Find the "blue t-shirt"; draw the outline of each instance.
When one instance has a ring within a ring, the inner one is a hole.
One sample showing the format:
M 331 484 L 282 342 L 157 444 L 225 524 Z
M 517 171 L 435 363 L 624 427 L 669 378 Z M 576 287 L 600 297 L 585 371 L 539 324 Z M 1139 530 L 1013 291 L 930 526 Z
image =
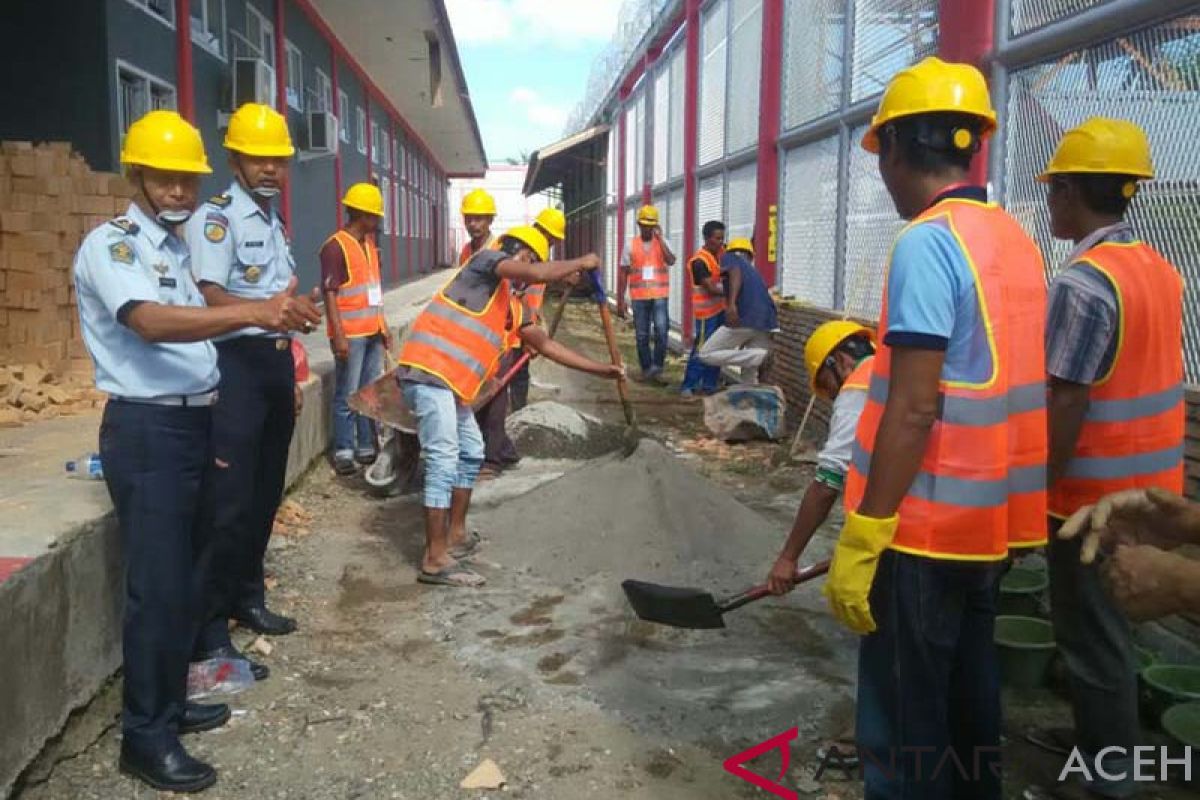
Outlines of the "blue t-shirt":
M 768 332 L 778 330 L 777 310 L 764 281 L 751 262 L 739 254 L 726 252 L 720 259 L 720 268 L 723 276 L 735 269 L 741 273 L 741 286 L 737 300 L 737 309 L 741 327 Z
M 888 269 L 886 345 L 945 350 L 946 355 L 942 376 L 944 380 L 978 383 L 988 380 L 993 370 L 992 354 L 982 320 L 977 281 L 966 256 L 944 217 L 935 217 L 912 225 L 900 234 L 893 248 Z

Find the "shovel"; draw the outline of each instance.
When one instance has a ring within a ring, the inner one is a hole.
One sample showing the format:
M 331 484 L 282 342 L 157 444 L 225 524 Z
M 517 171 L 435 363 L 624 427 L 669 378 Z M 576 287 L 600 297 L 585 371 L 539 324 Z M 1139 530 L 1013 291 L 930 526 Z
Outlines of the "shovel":
M 710 593 L 699 589 L 666 586 L 634 580 L 625 580 L 622 584 L 623 591 L 639 619 L 679 628 L 696 629 L 719 629 L 725 627 L 724 614 L 769 596 L 770 592 L 766 585 L 758 585 L 731 597 L 719 600 Z M 831 564 L 828 560 L 799 569 L 793 580 L 798 585 L 827 573 Z
M 622 362 L 616 340 L 606 294 L 600 280 L 598 270 L 589 270 L 589 276 L 593 291 L 593 295 L 598 307 L 612 365 L 621 366 Z M 617 380 L 617 390 L 626 423 L 623 446 L 623 453 L 627 456 L 636 450 L 640 436 L 633 407 L 628 395 L 627 379 L 622 377 Z

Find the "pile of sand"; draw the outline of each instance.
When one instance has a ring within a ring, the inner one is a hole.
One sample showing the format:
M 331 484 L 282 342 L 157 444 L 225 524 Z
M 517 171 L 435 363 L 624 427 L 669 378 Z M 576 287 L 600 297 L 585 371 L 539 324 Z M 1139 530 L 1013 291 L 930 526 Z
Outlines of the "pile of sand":
M 621 430 L 564 404 L 552 401 L 545 401 L 532 404 L 511 415 L 506 422 L 506 429 L 521 454 L 541 458 L 589 459 L 609 453 L 620 446 Z

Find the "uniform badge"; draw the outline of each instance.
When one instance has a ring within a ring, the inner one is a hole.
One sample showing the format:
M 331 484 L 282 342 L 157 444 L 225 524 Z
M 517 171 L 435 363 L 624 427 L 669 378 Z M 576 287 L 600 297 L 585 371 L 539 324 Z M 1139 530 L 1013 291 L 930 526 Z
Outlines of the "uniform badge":
M 221 194 L 211 197 L 207 202 L 210 204 L 219 208 L 227 208 L 232 202 L 232 197 L 227 194 Z
M 126 242 L 122 240 L 112 243 L 109 247 L 110 256 L 116 262 L 130 264 L 134 263 L 134 253 L 132 247 Z
M 227 227 L 219 222 L 209 219 L 206 223 L 204 228 L 205 238 L 210 242 L 216 244 L 225 240 L 227 233 Z
M 116 228 L 124 234 L 131 235 L 138 233 L 140 227 L 131 220 L 125 217 L 119 217 L 109 221 L 109 224 Z
M 153 270 L 161 276 L 165 276 L 169 271 L 169 266 L 165 263 L 160 263 L 153 265 Z
M 245 269 L 244 278 L 248 283 L 255 284 L 260 280 L 262 272 L 261 268 L 257 266 L 250 266 Z

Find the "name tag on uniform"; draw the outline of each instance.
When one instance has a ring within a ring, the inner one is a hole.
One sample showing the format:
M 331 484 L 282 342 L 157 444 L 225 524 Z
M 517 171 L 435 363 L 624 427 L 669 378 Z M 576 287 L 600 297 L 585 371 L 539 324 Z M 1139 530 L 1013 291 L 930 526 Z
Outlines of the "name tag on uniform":
M 655 280 L 657 268 L 653 266 L 644 266 L 642 269 L 642 281 L 653 281 Z
M 378 286 L 370 286 L 368 289 L 368 306 L 378 306 L 382 305 L 382 289 Z
M 177 279 L 170 277 L 159 277 L 158 282 L 160 287 L 169 288 L 173 289 L 177 288 Z
M 261 248 L 265 245 L 263 241 L 246 241 L 243 246 L 250 248 Z

